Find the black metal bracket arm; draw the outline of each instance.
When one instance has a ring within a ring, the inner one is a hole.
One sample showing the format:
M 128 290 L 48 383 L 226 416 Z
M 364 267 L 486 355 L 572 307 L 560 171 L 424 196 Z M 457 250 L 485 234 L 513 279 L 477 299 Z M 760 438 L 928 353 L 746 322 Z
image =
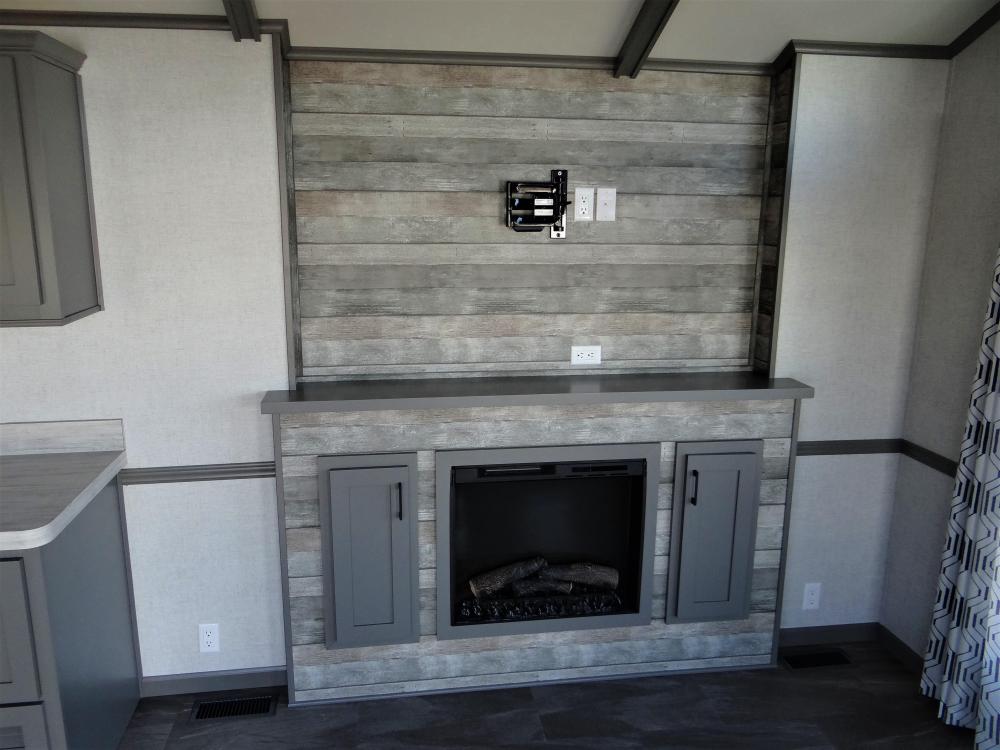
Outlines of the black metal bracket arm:
M 550 227 L 550 238 L 566 238 L 566 211 L 568 204 L 568 172 L 564 170 L 551 170 L 551 182 L 518 182 L 508 181 L 506 188 L 506 226 L 518 232 L 540 232 L 546 227 Z

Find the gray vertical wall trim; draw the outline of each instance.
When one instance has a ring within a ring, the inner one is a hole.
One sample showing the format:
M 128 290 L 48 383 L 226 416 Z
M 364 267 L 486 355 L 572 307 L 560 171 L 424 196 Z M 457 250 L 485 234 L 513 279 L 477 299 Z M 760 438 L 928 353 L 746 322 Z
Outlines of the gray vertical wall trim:
M 772 136 L 774 125 L 777 82 L 778 76 L 773 74 L 770 78 L 768 114 L 766 126 L 761 189 L 761 203 L 759 215 L 757 252 L 754 275 L 754 287 L 750 335 L 748 346 L 748 363 L 754 368 L 759 320 L 759 311 L 765 228 L 768 201 L 770 196 L 769 182 L 770 182 L 772 150 Z
M 297 264 L 294 248 L 295 225 L 294 164 L 291 155 L 290 102 L 289 74 L 287 61 L 283 57 L 278 35 L 273 35 L 272 40 L 272 60 L 274 83 L 274 101 L 276 121 L 277 149 L 276 153 L 279 183 L 279 210 L 281 231 L 287 364 L 289 388 L 294 388 L 301 372 L 300 339 L 298 328 Z
M 781 552 L 775 605 L 774 628 L 772 643 L 772 664 L 777 664 L 779 644 L 783 594 L 788 553 L 788 539 L 793 496 L 795 466 L 798 449 L 798 438 L 801 407 L 801 399 L 795 399 L 792 428 L 790 443 L 782 533 Z
M 115 479 L 118 498 L 118 502 L 125 562 L 125 569 L 133 647 L 136 665 L 136 673 L 140 679 L 140 696 L 143 671 L 138 631 L 130 550 L 124 492 L 124 486 L 120 473 Z
M 998 1 L 947 46 L 949 57 L 953 57 L 965 49 L 1000 20 L 1000 1 Z
M 276 489 L 276 521 L 279 538 L 279 573 L 282 591 L 282 609 L 288 694 L 288 702 L 290 706 L 295 704 L 295 692 L 292 645 L 292 637 L 288 567 L 284 486 L 282 464 L 283 462 L 280 437 L 280 415 L 274 414 L 272 418 L 272 436 L 275 455 L 276 475 L 275 483 Z
M 796 54 L 794 58 L 794 67 L 792 83 L 787 152 L 785 167 L 785 175 L 778 247 L 777 268 L 777 276 L 775 288 L 768 370 L 769 376 L 773 378 L 775 374 L 780 326 L 780 312 L 782 293 L 789 205 L 791 200 L 791 190 L 793 171 L 797 110 L 799 102 L 798 92 L 800 85 L 802 55 Z
M 627 75 L 633 78 L 637 76 L 678 4 L 680 0 L 645 0 L 638 13 L 616 59 L 614 77 Z

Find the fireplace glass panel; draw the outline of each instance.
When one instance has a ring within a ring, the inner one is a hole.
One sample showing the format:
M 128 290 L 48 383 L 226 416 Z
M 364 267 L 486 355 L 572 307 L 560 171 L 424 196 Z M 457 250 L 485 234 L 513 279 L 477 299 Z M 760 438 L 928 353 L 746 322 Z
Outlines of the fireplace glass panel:
M 636 613 L 639 609 L 645 498 L 645 460 L 598 462 L 568 462 L 498 466 L 455 467 L 452 472 L 451 537 L 452 624 L 456 626 L 557 618 Z

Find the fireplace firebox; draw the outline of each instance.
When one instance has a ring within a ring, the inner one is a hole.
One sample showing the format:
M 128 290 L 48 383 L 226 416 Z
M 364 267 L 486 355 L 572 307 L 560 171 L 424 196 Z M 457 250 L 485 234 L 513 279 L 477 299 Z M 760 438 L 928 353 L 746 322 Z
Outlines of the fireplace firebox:
M 438 637 L 448 638 L 642 624 L 650 622 L 652 564 L 656 519 L 656 491 L 659 474 L 659 444 L 637 444 L 442 452 L 437 453 L 438 609 Z

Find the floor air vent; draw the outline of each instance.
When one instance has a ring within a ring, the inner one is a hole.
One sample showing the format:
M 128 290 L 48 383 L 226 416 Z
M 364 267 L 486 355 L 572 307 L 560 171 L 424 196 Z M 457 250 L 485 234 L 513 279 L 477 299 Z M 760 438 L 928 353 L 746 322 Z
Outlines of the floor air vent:
M 851 664 L 850 660 L 843 650 L 838 648 L 825 648 L 821 649 L 801 649 L 782 651 L 781 658 L 791 669 L 800 669 Z
M 193 721 L 202 720 L 227 719 L 266 715 L 274 713 L 276 702 L 273 695 L 254 696 L 211 700 L 199 700 L 193 705 L 191 715 Z

